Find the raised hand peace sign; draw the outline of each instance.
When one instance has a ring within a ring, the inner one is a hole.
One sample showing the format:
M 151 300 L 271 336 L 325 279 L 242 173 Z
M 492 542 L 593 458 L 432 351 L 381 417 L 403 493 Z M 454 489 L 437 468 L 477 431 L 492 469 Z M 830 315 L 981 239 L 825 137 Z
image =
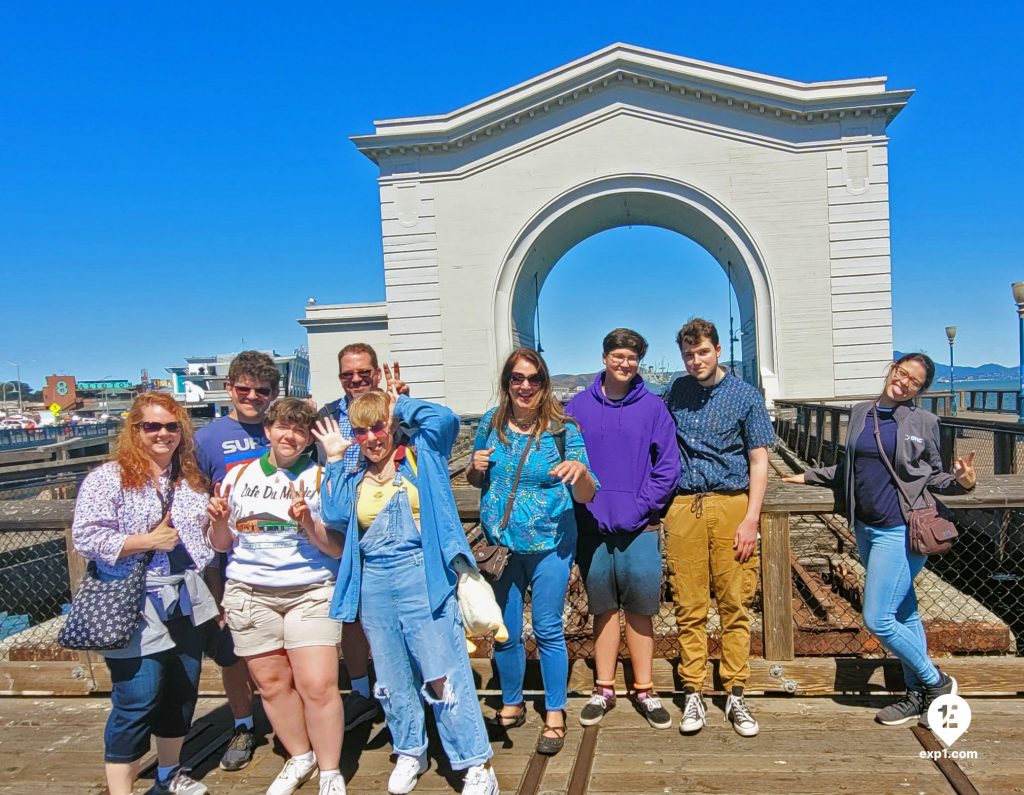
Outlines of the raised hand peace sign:
M 225 526 L 230 515 L 230 508 L 228 499 L 231 489 L 230 484 L 215 483 L 213 494 L 208 503 L 207 512 L 211 522 L 215 526 Z
M 975 457 L 975 451 L 970 451 L 966 459 L 961 457 L 957 457 L 952 473 L 955 478 L 961 486 L 967 489 L 973 489 L 976 484 L 976 475 L 974 463 Z
M 303 480 L 299 479 L 297 486 L 289 481 L 288 488 L 288 496 L 290 500 L 289 512 L 289 516 L 297 522 L 301 526 L 308 531 L 312 529 L 313 523 L 308 503 L 306 501 L 304 486 Z
M 391 428 L 397 402 L 401 393 L 399 389 L 400 386 L 405 389 L 407 394 L 408 389 L 400 379 L 400 372 L 398 363 L 394 362 L 394 372 L 386 362 L 383 367 L 386 385 L 386 391 L 389 398 L 389 407 L 388 426 Z
M 383 368 L 386 381 L 386 389 L 390 394 L 393 388 L 394 393 L 398 395 L 409 395 L 410 391 L 409 386 L 401 379 L 400 366 L 398 361 L 394 361 L 390 368 L 385 362 Z

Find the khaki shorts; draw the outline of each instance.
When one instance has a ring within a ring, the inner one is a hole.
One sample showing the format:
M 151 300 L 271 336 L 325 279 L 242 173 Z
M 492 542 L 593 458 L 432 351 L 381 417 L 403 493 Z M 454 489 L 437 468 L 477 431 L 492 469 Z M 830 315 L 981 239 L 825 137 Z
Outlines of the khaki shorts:
M 310 646 L 339 646 L 343 624 L 329 617 L 329 610 L 334 591 L 334 582 L 282 587 L 254 586 L 228 579 L 222 603 L 227 623 L 231 631 L 237 655 L 247 657 L 282 649 L 291 649 Z

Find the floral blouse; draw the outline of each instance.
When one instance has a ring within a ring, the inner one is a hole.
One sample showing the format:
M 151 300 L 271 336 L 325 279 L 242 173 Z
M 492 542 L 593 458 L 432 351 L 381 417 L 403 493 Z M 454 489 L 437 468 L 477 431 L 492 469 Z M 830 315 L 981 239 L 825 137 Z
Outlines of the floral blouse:
M 570 488 L 548 473 L 560 463 L 561 456 L 551 432 L 541 433 L 539 449 L 532 436 L 505 429 L 509 444 L 504 444 L 490 424 L 496 409 L 491 409 L 481 419 L 474 444 L 474 450 L 496 448 L 490 459 L 490 467 L 481 495 L 481 521 L 490 538 L 509 547 L 513 552 L 528 553 L 542 552 L 558 548 L 563 541 L 575 542 L 576 526 Z M 581 462 L 586 465 L 598 488 L 599 484 L 590 467 L 583 437 L 576 423 L 568 420 L 565 425 L 565 459 Z M 508 526 L 502 532 L 501 524 L 524 446 L 529 441 L 531 445 L 518 485 Z
M 138 554 L 118 559 L 128 535 L 150 532 L 162 519 L 163 505 L 155 485 L 149 480 L 143 488 L 123 489 L 120 480 L 120 466 L 115 462 L 109 462 L 93 470 L 82 483 L 75 506 L 72 534 L 75 549 L 89 560 L 95 561 L 100 573 L 116 577 L 127 576 L 138 559 Z M 181 543 L 197 568 L 201 570 L 209 564 L 214 554 L 207 537 L 208 519 L 206 512 L 208 495 L 195 491 L 183 481 L 176 486 L 171 511 L 172 524 L 178 531 Z M 147 571 L 159 575 L 169 575 L 170 567 L 167 553 L 156 552 Z M 165 494 L 170 485 L 170 473 L 166 470 L 160 477 L 160 491 Z

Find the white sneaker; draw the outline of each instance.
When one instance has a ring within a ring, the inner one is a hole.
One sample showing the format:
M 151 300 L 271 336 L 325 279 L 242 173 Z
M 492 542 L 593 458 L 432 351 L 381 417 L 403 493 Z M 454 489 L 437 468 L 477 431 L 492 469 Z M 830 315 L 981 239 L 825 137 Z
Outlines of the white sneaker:
M 753 737 L 759 733 L 759 725 L 750 712 L 742 695 L 738 696 L 730 694 L 727 699 L 725 710 L 725 718 L 731 722 L 736 732 L 745 737 Z
M 266 795 L 293 795 L 301 785 L 313 777 L 317 770 L 317 765 L 315 759 L 309 763 L 305 763 L 293 757 L 287 760 L 281 771 L 266 791 Z
M 465 775 L 462 791 L 462 795 L 498 795 L 499 790 L 495 772 L 492 766 L 483 764 L 468 768 Z
M 696 733 L 704 727 L 706 722 L 706 706 L 701 693 L 694 692 L 687 695 L 684 708 L 682 720 L 680 724 L 680 732 L 684 734 Z
M 428 767 L 427 755 L 423 754 L 420 758 L 407 755 L 398 755 L 394 769 L 389 778 L 388 791 L 391 795 L 405 795 L 413 791 L 420 776 L 427 771 Z
M 319 791 L 318 795 L 347 795 L 345 782 L 342 774 L 325 779 L 321 776 Z

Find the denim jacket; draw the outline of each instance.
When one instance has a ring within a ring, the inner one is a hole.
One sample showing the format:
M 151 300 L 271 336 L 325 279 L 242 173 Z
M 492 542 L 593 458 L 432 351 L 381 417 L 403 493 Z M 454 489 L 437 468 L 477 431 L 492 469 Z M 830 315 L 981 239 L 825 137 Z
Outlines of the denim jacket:
M 939 421 L 936 415 L 911 403 L 901 403 L 894 410 L 897 432 L 894 469 L 904 490 L 911 496 L 913 502 L 909 505 L 900 491 L 899 498 L 905 522 L 910 510 L 925 506 L 924 494 L 925 490 L 941 493 L 965 493 L 963 489 L 951 474 L 943 471 L 940 453 Z M 847 517 L 851 527 L 855 520 L 857 496 L 854 487 L 855 443 L 871 419 L 870 410 L 874 400 L 855 404 L 851 411 L 847 432 L 846 452 L 841 462 L 833 466 L 807 469 L 804 474 L 806 484 L 831 486 L 837 493 L 837 499 L 845 497 Z
M 459 432 L 460 418 L 449 409 L 427 401 L 413 399 L 404 395 L 399 397 L 394 416 L 408 432 L 416 451 L 417 473 L 407 457 L 399 463 L 399 472 L 419 490 L 421 532 L 428 596 L 432 612 L 437 612 L 454 590 L 459 577 L 452 563 L 460 555 L 475 567 L 451 488 L 448 470 L 448 457 Z M 347 467 L 344 460 L 328 464 L 321 488 L 321 510 L 325 525 L 346 536 L 330 613 L 333 618 L 347 622 L 358 620 L 362 566 L 359 546 L 356 489 L 366 470 L 367 461 L 361 458 L 357 467 Z

